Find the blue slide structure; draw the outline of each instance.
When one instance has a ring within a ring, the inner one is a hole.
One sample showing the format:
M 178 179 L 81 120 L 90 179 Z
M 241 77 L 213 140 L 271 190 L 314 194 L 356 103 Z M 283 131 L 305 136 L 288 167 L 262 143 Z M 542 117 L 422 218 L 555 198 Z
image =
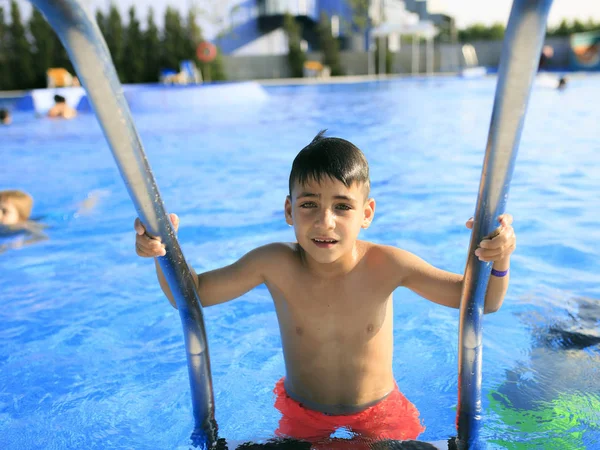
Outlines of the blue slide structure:
M 229 20 L 230 25 L 215 38 L 214 42 L 224 54 L 229 54 L 273 31 L 282 27 L 284 14 L 289 12 L 302 26 L 303 37 L 308 43 L 310 48 L 318 48 L 318 42 L 316 29 L 321 13 L 325 13 L 330 18 L 335 15 L 339 17 L 340 31 L 340 37 L 342 41 L 350 34 L 353 15 L 349 0 L 243 0 L 231 9 Z

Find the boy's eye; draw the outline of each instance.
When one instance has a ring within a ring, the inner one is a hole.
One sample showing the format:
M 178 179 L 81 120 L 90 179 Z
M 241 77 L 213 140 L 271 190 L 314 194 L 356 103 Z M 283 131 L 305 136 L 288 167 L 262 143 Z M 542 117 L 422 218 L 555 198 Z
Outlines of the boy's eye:
M 302 208 L 311 208 L 316 207 L 316 203 L 312 202 L 303 202 L 305 203 L 301 203 L 300 206 Z
M 348 210 L 352 209 L 350 205 L 344 204 L 340 204 L 335 207 L 338 209 L 344 210 Z

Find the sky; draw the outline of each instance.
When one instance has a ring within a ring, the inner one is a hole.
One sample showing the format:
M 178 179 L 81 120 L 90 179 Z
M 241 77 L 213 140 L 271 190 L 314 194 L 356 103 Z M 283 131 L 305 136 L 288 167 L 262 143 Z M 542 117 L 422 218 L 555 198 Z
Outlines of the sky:
M 475 23 L 481 23 L 488 25 L 498 22 L 506 25 L 513 0 L 428 0 L 428 12 L 433 13 L 444 13 L 454 17 L 459 29 Z M 191 5 L 195 5 L 215 11 L 221 9 L 223 4 L 232 3 L 238 3 L 233 0 L 115 0 L 114 3 L 118 6 L 124 17 L 128 8 L 134 3 L 139 16 L 143 17 L 145 23 L 146 12 L 149 6 L 153 6 L 157 22 L 162 25 L 161 20 L 167 5 L 175 6 L 186 12 Z M 600 0 L 554 0 L 549 16 L 548 23 L 550 27 L 557 26 L 563 18 L 568 20 L 579 19 L 586 22 L 590 17 L 600 23 Z M 98 9 L 107 10 L 112 0 L 80 0 L 94 11 Z M 24 15 L 28 17 L 31 7 L 30 3 L 26 0 L 17 0 Z M 201 23 L 206 36 L 210 38 L 214 31 L 210 23 Z M 0 0 L 0 6 L 8 9 L 10 0 Z M 214 7 L 217 3 L 221 7 Z
M 459 29 L 475 23 L 483 23 L 487 25 L 499 22 L 504 24 L 508 21 L 512 0 L 428 0 L 428 9 L 429 13 L 444 13 L 455 17 Z M 590 17 L 596 22 L 600 22 L 600 0 L 554 0 L 550 12 L 548 20 L 549 26 L 557 26 L 563 18 L 568 20 L 579 19 L 586 22 Z

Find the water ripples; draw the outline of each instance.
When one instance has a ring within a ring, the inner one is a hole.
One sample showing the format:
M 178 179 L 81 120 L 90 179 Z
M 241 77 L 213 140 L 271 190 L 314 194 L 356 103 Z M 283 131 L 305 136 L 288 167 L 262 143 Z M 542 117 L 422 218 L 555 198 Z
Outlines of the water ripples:
M 57 123 L 18 116 L 6 135 L 8 163 L 0 167 L 2 183 L 27 189 L 36 199 L 35 211 L 50 225 L 48 241 L 0 256 L 0 282 L 4 289 L 0 317 L 0 443 L 18 444 L 20 448 L 186 448 L 193 424 L 184 347 L 179 316 L 160 292 L 151 261 L 142 261 L 134 255 L 132 225 L 135 214 L 94 117 L 83 114 L 75 121 Z M 252 248 L 274 240 L 292 241 L 294 232 L 285 225 L 282 212 L 291 161 L 322 127 L 357 144 L 371 160 L 372 193 L 379 203 L 373 226 L 361 234 L 366 239 L 403 247 L 448 270 L 463 271 L 470 236 L 463 223 L 473 215 L 496 80 L 454 80 L 450 78 L 429 83 L 404 80 L 373 84 L 292 88 L 267 88 L 270 98 L 248 110 L 186 113 L 136 113 L 136 120 L 166 206 L 181 217 L 179 237 L 186 257 L 198 271 L 226 265 Z M 507 208 L 514 215 L 519 244 L 511 269 L 511 286 L 502 310 L 484 319 L 483 387 L 484 403 L 483 434 L 492 449 L 591 449 L 600 447 L 598 316 L 598 259 L 600 189 L 597 124 L 587 99 L 599 97 L 598 78 L 574 79 L 566 91 L 533 90 Z M 234 441 L 270 437 L 278 422 L 271 389 L 284 372 L 275 312 L 266 288 L 259 288 L 228 304 L 205 310 L 220 431 Z M 395 292 L 395 374 L 400 388 L 418 407 L 427 429 L 420 439 L 439 441 L 455 434 L 458 351 L 458 312 L 436 306 L 407 291 Z M 99 189 L 106 194 L 85 214 L 79 214 L 77 204 Z

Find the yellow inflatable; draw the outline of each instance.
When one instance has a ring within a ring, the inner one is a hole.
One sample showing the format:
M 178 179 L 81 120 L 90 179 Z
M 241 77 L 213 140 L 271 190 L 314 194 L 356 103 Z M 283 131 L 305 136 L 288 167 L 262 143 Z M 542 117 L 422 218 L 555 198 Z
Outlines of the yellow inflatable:
M 59 87 L 63 87 L 80 86 L 78 79 L 69 73 L 66 69 L 62 68 L 51 68 L 46 71 L 47 77 L 47 88 Z

